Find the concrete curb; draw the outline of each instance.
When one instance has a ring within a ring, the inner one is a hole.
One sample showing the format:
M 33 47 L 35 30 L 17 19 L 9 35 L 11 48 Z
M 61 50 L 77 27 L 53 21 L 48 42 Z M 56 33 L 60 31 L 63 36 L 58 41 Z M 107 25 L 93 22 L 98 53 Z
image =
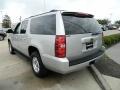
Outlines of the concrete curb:
M 92 63 L 88 69 L 90 71 L 97 82 L 102 89 L 103 90 L 112 90 L 108 83 L 106 81 L 96 67 L 95 67 Z

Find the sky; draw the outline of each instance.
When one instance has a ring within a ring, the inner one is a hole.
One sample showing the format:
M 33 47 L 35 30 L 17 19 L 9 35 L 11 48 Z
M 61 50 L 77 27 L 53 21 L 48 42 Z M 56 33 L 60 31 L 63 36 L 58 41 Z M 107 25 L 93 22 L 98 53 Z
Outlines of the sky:
M 98 19 L 102 19 L 107 18 L 113 21 L 118 20 L 120 19 L 120 0 L 0 0 L 0 21 L 1 21 L 2 16 L 6 14 L 8 14 L 10 16 L 13 23 L 19 22 L 19 19 L 21 15 L 22 19 L 26 18 L 30 16 L 38 14 L 49 11 L 53 9 L 62 10 L 67 10 L 81 12 L 89 13 L 95 15 L 95 18 Z

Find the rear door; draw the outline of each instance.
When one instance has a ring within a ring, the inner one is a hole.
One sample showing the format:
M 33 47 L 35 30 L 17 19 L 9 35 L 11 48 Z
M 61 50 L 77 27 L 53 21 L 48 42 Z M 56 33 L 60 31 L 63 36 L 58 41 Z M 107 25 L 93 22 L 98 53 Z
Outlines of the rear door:
M 64 12 L 66 13 L 62 13 L 62 15 L 64 26 L 66 37 L 66 55 L 69 60 L 74 60 L 84 57 L 91 55 L 97 52 L 101 48 L 102 44 L 102 33 L 101 35 L 102 31 L 101 28 L 100 28 L 98 23 L 94 18 L 93 20 L 93 16 L 88 14 L 70 13 L 72 12 L 68 13 Z

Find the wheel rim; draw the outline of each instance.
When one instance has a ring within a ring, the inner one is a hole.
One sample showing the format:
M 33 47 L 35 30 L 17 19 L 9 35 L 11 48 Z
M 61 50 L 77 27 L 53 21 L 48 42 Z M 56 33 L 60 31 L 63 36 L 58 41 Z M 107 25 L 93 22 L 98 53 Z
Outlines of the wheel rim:
M 40 71 L 40 67 L 37 57 L 33 57 L 33 58 L 32 62 L 34 71 L 37 73 Z
M 0 41 L 4 39 L 2 38 L 4 37 L 0 36 Z

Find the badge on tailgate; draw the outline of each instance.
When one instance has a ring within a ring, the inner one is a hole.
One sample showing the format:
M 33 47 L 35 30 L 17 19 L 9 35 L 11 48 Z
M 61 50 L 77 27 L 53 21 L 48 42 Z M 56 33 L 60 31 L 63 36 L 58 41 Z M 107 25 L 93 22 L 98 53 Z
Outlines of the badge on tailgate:
M 89 50 L 94 49 L 96 46 L 96 39 L 92 37 L 86 37 L 81 39 L 82 43 L 82 47 L 83 47 L 82 51 L 85 52 Z
M 91 38 L 90 41 L 86 42 L 86 49 L 94 48 L 93 47 L 93 38 Z

